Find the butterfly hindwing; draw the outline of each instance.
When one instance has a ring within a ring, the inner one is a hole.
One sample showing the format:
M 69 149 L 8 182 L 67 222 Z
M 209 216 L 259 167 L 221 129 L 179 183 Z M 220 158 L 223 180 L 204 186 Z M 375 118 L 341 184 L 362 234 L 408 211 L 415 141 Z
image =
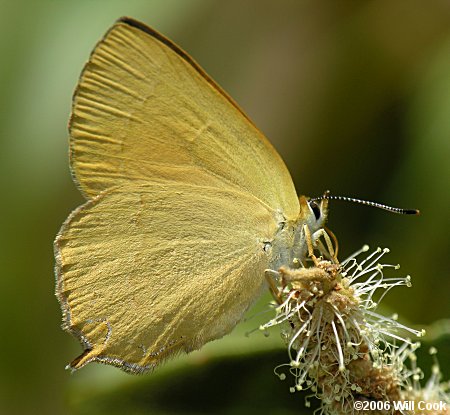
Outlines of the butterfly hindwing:
M 264 285 L 264 270 L 267 266 L 269 256 L 264 247 L 276 230 L 275 214 L 254 197 L 228 189 L 169 183 L 165 184 L 136 183 L 132 186 L 109 188 L 75 211 L 63 226 L 55 242 L 55 252 L 57 260 L 57 295 L 63 308 L 65 327 L 83 343 L 86 352 L 71 364 L 75 369 L 91 361 L 99 361 L 115 365 L 132 372 L 141 372 L 151 369 L 164 359 L 180 351 L 190 351 L 229 332 L 260 293 Z M 253 212 L 248 215 L 241 212 Z

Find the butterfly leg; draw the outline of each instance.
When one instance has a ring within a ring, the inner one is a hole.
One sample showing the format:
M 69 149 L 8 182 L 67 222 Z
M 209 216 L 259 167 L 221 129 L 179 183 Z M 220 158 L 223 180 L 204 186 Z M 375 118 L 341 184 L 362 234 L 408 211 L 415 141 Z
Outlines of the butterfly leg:
M 274 298 L 278 304 L 282 303 L 281 295 L 281 291 L 277 286 L 274 281 L 274 277 L 278 279 L 279 277 L 280 279 L 280 273 L 271 269 L 266 269 L 265 272 L 265 277 L 269 287 L 269 290 Z
M 330 232 L 332 236 L 330 237 L 329 233 L 323 228 L 321 228 L 313 234 L 313 240 L 315 241 L 319 241 L 320 236 L 321 238 L 322 236 L 325 242 L 327 251 L 334 262 L 337 263 L 337 240 L 334 234 L 330 231 Z M 336 245 L 336 251 L 334 248 L 331 238 L 335 241 Z
M 330 236 L 334 244 L 334 256 L 332 256 L 333 261 L 336 263 L 338 263 L 338 258 L 337 260 L 338 255 L 339 245 L 337 238 L 333 232 L 327 227 L 324 228 L 324 229 L 326 233 Z
M 318 258 L 314 255 L 314 247 L 313 237 L 317 240 L 317 236 L 316 236 L 319 231 L 315 232 L 313 236 L 312 236 L 309 227 L 305 224 L 303 228 L 308 251 L 308 255 L 313 261 L 316 267 L 317 265 L 318 267 L 319 262 Z

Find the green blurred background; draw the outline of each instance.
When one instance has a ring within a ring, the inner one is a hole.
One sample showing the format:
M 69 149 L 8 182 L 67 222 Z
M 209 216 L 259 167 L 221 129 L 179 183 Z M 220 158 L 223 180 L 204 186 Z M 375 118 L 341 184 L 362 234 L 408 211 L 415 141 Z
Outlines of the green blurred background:
M 281 382 L 271 373 L 274 366 L 288 359 L 276 332 L 267 339 L 258 332 L 247 338 L 242 334 L 268 315 L 249 319 L 231 335 L 191 355 L 177 359 L 151 375 L 133 377 L 108 366 L 92 365 L 72 375 L 63 366 L 81 351 L 76 341 L 60 329 L 60 312 L 54 293 L 52 241 L 65 217 L 83 201 L 69 175 L 67 125 L 73 88 L 92 48 L 118 16 L 126 15 L 139 19 L 168 36 L 185 49 L 233 96 L 278 149 L 291 171 L 299 193 L 315 196 L 330 188 L 332 193 L 364 198 L 403 207 L 421 208 L 421 217 L 403 217 L 368 208 L 335 202 L 331 206 L 329 225 L 340 241 L 342 258 L 365 243 L 390 247 L 389 263 L 402 263 L 401 272 L 413 276 L 413 288 L 393 290 L 384 301 L 386 312 L 398 311 L 401 320 L 417 327 L 427 326 L 431 334 L 424 345 L 436 344 L 440 348 L 439 359 L 446 378 L 450 376 L 449 267 L 445 261 L 449 252 L 450 94 L 450 4 L 449 0 L 412 1 L 300 1 L 239 0 L 17 1 L 0 0 L 0 183 L 1 189 L 0 278 L 0 414 L 65 414 L 298 413 L 304 408 L 302 395 L 288 393 L 289 381 Z M 429 364 L 426 358 L 422 365 L 427 372 Z M 266 297 L 258 306 L 265 309 Z

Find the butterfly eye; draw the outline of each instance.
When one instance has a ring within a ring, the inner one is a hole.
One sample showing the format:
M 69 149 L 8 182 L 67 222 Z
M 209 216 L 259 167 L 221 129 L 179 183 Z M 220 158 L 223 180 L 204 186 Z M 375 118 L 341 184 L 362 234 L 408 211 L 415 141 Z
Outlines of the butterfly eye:
M 321 211 L 318 205 L 314 202 L 310 202 L 309 205 L 315 216 L 316 220 L 320 220 L 319 219 L 321 215 Z

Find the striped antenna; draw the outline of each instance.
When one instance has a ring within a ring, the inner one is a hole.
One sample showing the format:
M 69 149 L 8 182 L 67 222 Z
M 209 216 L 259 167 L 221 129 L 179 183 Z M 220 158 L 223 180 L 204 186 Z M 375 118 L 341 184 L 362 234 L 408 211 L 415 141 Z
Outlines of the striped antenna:
M 334 200 L 350 202 L 364 205 L 379 208 L 391 212 L 399 214 L 412 215 L 419 215 L 420 211 L 416 209 L 405 209 L 388 206 L 383 204 L 364 200 L 343 196 L 336 196 L 330 195 L 328 191 L 322 196 L 310 199 L 310 201 L 319 201 L 325 199 L 330 200 Z

